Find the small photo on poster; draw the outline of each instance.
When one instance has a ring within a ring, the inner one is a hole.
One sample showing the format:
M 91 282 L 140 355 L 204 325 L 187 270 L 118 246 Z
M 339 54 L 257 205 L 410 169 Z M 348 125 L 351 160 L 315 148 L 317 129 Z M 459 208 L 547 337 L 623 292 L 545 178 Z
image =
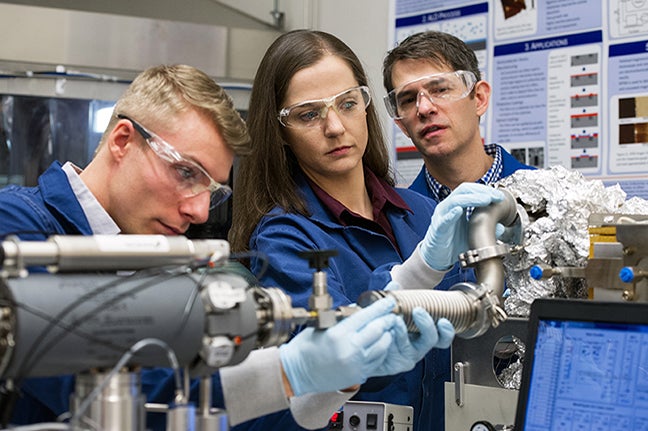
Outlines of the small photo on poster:
M 645 168 L 648 164 L 648 94 L 643 93 L 618 96 L 611 98 L 610 113 L 610 171 L 614 173 L 645 173 Z
M 537 7 L 536 2 L 539 0 L 494 0 L 495 35 L 497 39 L 508 39 L 535 34 L 537 31 Z
M 642 96 L 638 97 L 625 97 L 619 99 L 619 145 L 636 144 L 648 144 L 648 96 Z

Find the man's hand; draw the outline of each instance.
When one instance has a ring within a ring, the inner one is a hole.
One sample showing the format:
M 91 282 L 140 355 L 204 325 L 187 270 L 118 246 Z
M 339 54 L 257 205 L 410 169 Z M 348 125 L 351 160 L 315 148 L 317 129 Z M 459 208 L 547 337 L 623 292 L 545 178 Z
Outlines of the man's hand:
M 419 252 L 428 266 L 439 271 L 445 271 L 451 268 L 458 259 L 458 255 L 468 249 L 468 222 L 465 215 L 465 209 L 471 207 L 479 207 L 486 206 L 492 203 L 499 202 L 504 199 L 504 194 L 500 191 L 485 185 L 474 183 L 462 183 L 444 200 L 437 206 L 432 217 L 431 222 L 424 239 L 419 244 Z

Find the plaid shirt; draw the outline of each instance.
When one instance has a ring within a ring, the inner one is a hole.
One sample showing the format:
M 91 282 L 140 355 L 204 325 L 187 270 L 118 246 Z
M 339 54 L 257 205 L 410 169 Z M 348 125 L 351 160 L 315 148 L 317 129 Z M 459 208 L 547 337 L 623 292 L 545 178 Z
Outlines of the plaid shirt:
M 483 145 L 486 153 L 494 158 L 493 163 L 487 172 L 479 179 L 474 182 L 488 185 L 493 184 L 500 180 L 503 169 L 501 148 L 495 144 Z M 430 174 L 426 168 L 425 173 L 428 186 L 432 193 L 434 201 L 440 202 L 446 198 L 451 192 L 450 188 L 441 184 L 434 178 Z

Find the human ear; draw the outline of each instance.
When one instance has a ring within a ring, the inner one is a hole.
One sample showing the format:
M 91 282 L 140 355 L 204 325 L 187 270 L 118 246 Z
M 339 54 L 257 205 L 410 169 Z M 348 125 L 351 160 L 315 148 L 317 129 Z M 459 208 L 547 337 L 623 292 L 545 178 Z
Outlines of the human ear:
M 475 84 L 474 93 L 474 98 L 476 105 L 476 110 L 479 117 L 481 117 L 487 110 L 489 103 L 491 92 L 491 87 L 489 83 L 485 81 L 481 80 Z
M 124 157 L 127 153 L 131 146 L 128 144 L 133 144 L 134 137 L 136 133 L 131 123 L 126 120 L 120 120 L 114 127 L 108 137 L 107 143 L 109 151 L 114 158 L 118 160 Z

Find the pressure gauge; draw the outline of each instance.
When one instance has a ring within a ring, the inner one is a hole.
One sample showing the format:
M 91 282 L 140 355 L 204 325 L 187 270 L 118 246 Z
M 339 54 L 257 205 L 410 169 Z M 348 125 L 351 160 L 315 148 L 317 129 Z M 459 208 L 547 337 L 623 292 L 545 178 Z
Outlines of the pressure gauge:
M 480 421 L 476 422 L 471 426 L 470 431 L 496 431 L 496 429 L 492 424 L 487 421 Z

